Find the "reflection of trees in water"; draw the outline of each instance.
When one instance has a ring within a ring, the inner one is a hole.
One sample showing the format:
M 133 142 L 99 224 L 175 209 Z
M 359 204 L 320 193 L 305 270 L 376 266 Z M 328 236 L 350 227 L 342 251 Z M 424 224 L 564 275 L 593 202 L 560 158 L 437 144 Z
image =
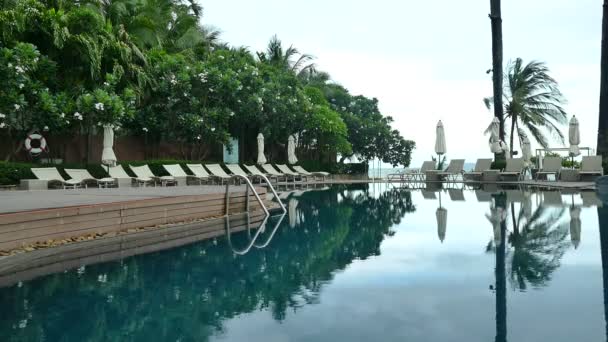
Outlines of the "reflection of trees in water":
M 297 226 L 291 229 L 285 221 L 266 249 L 253 249 L 244 257 L 234 255 L 223 239 L 205 241 L 176 249 L 128 258 L 119 262 L 94 265 L 49 276 L 6 289 L 0 289 L 0 304 L 4 311 L 0 319 L 0 341 L 32 340 L 78 340 L 97 341 L 120 340 L 208 340 L 209 336 L 222 331 L 222 322 L 237 315 L 267 308 L 278 321 L 284 319 L 290 310 L 297 310 L 304 305 L 318 303 L 322 285 L 332 279 L 334 272 L 344 268 L 355 259 L 379 254 L 379 247 L 385 236 L 390 235 L 390 227 L 400 221 L 405 213 L 415 210 L 408 192 L 394 190 L 386 192 L 375 199 L 366 194 L 367 187 L 358 187 L 355 197 L 348 195 L 352 188 L 337 187 L 326 191 L 305 192 L 300 198 L 298 210 L 302 211 L 304 220 Z M 233 236 L 234 245 L 244 245 L 248 242 L 246 233 L 238 233 Z M 338 192 L 347 194 L 338 204 Z
M 507 252 L 507 272 L 513 289 L 526 290 L 529 284 L 535 287 L 546 286 L 551 279 L 553 272 L 559 268 L 561 259 L 570 245 L 566 240 L 568 233 L 568 223 L 563 220 L 567 208 L 559 207 L 549 207 L 539 206 L 528 219 L 521 211 L 517 219 L 513 213 L 515 206 L 511 205 L 512 218 L 511 222 L 512 230 L 509 234 L 508 241 L 510 248 Z M 496 250 L 491 241 L 488 246 L 487 251 Z

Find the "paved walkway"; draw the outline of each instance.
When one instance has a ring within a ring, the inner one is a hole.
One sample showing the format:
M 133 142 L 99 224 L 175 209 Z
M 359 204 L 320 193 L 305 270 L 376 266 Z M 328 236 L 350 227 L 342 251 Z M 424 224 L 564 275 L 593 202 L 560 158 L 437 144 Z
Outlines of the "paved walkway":
M 100 189 L 96 188 L 69 190 L 14 191 L 0 191 L 0 213 L 7 213 L 40 209 L 44 209 L 117 202 L 168 197 L 225 193 L 225 186 L 210 186 L 187 186 L 165 187 L 125 188 L 120 188 Z M 231 186 L 231 191 L 244 191 L 245 186 Z

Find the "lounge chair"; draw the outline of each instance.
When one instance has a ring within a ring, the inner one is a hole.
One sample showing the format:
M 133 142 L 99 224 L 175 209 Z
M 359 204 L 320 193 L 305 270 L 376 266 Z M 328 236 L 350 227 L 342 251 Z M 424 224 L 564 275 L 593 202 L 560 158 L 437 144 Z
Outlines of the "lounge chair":
M 475 166 L 473 170 L 474 171 L 465 172 L 463 175 L 463 179 L 474 179 L 479 178 L 477 179 L 481 180 L 484 171 L 489 170 L 491 169 L 492 161 L 494 160 L 490 159 L 477 159 Z
M 554 175 L 556 182 L 559 178 L 559 174 L 562 168 L 562 157 L 547 157 L 542 160 L 543 161 L 543 165 L 542 169 L 536 172 L 536 181 L 543 175 L 547 181 L 549 175 Z
M 204 183 L 202 182 L 208 182 L 210 177 L 206 176 L 201 177 L 194 175 L 188 175 L 179 164 L 166 164 L 168 165 L 163 165 L 164 168 L 172 177 L 177 178 L 192 178 L 198 181 L 200 186 Z
M 257 166 L 261 168 L 261 170 L 265 171 L 267 175 L 268 175 L 279 178 L 280 177 L 284 178 L 287 182 L 291 179 L 294 183 L 296 181 L 295 176 L 289 174 L 285 174 L 277 171 L 272 165 L 268 164 L 265 164 Z
M 262 179 L 260 176 L 261 173 L 253 174 L 248 174 L 241 168 L 239 164 L 226 164 L 226 166 L 233 175 L 237 175 L 245 177 L 251 180 L 253 183 L 255 179 L 259 179 L 261 184 Z
M 278 170 L 284 174 L 294 176 L 294 180 L 296 176 L 297 177 L 300 177 L 300 181 L 304 182 L 305 180 L 308 181 L 308 176 L 297 172 L 292 171 L 287 165 L 283 164 L 276 164 L 276 166 L 278 169 Z
M 122 165 L 116 165 L 108 168 L 108 173 L 110 177 L 116 179 L 120 187 L 121 181 L 122 180 L 128 179 L 134 182 L 138 185 L 142 185 L 144 186 L 149 183 L 154 184 L 154 179 L 147 177 L 142 178 L 138 177 L 132 177 L 126 173 Z
M 86 185 L 89 182 L 93 182 L 98 185 L 99 188 L 106 188 L 111 186 L 116 185 L 116 180 L 113 178 L 104 178 L 98 179 L 94 177 L 85 169 L 65 169 L 65 172 L 70 176 L 72 180 L 79 181 Z
M 254 165 L 248 165 L 244 164 L 245 169 L 253 176 L 261 176 L 259 175 L 265 176 L 272 182 L 273 178 L 277 183 L 279 181 L 279 177 L 277 176 L 272 175 L 268 174 L 267 173 L 262 171 Z
M 446 177 L 448 181 L 453 181 L 454 183 L 457 179 L 458 175 L 463 175 L 464 171 L 464 166 L 465 160 L 463 159 L 452 159 L 449 164 L 445 171 L 436 172 L 438 176 L 444 176 Z
M 314 180 L 317 177 L 321 177 L 324 182 L 326 178 L 331 177 L 331 174 L 327 172 L 321 171 L 309 172 L 302 167 L 303 166 L 295 165 L 297 166 L 292 166 L 293 170 L 294 170 L 302 175 L 304 175 L 308 177 L 313 177 Z
M 202 179 L 206 178 L 210 180 L 216 179 L 220 182 L 221 182 L 221 178 L 213 175 L 208 172 L 203 166 L 202 164 L 185 164 L 188 168 L 193 174 L 193 175 Z
M 70 188 L 75 189 L 86 185 L 82 181 L 73 179 L 65 180 L 61 175 L 55 167 L 51 167 L 49 168 L 31 168 L 32 173 L 40 180 L 48 181 L 48 185 L 55 183 L 60 183 L 64 189 Z
M 157 176 L 153 174 L 148 165 L 136 166 L 131 166 L 130 164 L 130 168 L 137 177 L 144 179 L 149 178 L 161 184 L 161 186 L 166 186 L 170 184 L 174 185 L 177 183 L 175 177 L 171 176 Z
M 504 180 L 505 177 L 516 177 L 518 182 L 522 176 L 525 166 L 523 158 L 511 158 L 506 160 L 506 166 L 504 171 L 500 172 L 499 175 L 501 180 Z
M 602 156 L 583 156 L 582 160 L 581 169 L 578 174 L 582 177 L 589 176 L 593 177 L 596 176 L 603 176 Z
M 211 175 L 218 179 L 219 179 L 221 184 L 224 184 L 224 181 L 229 181 L 232 177 L 233 176 L 227 174 L 222 167 L 218 164 L 207 164 L 206 167 L 209 171 Z
M 412 173 L 411 174 L 411 180 L 423 182 L 426 178 L 426 172 L 429 171 L 435 170 L 436 165 L 434 161 L 424 161 L 420 169 L 416 170 L 414 169 Z

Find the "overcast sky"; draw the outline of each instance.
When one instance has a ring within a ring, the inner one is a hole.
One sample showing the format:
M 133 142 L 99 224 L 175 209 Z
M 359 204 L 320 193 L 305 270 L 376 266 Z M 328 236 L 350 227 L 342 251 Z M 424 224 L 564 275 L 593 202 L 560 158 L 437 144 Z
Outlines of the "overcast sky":
M 489 0 L 469 0 L 465 1 L 437 0 L 433 1 L 363 0 L 306 1 L 266 0 L 246 1 L 207 0 L 201 2 L 204 8 L 204 23 L 221 29 L 223 40 L 235 46 L 248 46 L 254 51 L 263 50 L 271 36 L 275 34 L 287 45 L 292 44 L 303 52 L 314 55 L 319 69 L 329 72 L 334 80 L 348 88 L 352 94 L 379 98 L 382 113 L 395 117 L 394 125 L 405 138 L 416 141 L 417 148 L 413 156 L 412 166 L 417 166 L 433 154 L 435 125 L 440 118 L 445 124 L 448 158 L 466 158 L 470 163 L 481 157 L 490 157 L 487 139 L 482 132 L 493 118 L 482 102 L 483 97 L 492 95 L 491 78 L 485 73 L 492 66 Z M 511 0 L 502 2 L 504 51 L 504 62 L 520 57 L 527 61 L 534 59 L 546 62 L 568 101 L 567 112 L 579 118 L 581 130 L 581 145 L 595 148 L 599 105 L 599 88 L 601 29 L 601 0 Z M 562 131 L 567 135 L 566 125 Z

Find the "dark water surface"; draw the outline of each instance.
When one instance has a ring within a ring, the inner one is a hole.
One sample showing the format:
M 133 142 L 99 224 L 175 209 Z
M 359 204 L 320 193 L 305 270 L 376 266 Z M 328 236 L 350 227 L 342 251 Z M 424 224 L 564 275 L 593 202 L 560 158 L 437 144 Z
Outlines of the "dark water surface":
M 555 341 L 606 341 L 605 296 L 607 273 L 602 267 L 602 250 L 608 268 L 608 206 L 596 208 L 597 200 L 588 194 L 531 193 L 512 190 L 492 194 L 474 190 L 412 191 L 385 184 L 332 187 L 326 190 L 295 193 L 286 202 L 290 212 L 265 248 L 252 248 L 243 256 L 233 252 L 244 249 L 249 242 L 247 232 L 233 233 L 230 245 L 225 237 L 102 264 L 83 266 L 0 289 L 0 341 L 396 341 Z M 259 238 L 272 234 L 268 227 Z

